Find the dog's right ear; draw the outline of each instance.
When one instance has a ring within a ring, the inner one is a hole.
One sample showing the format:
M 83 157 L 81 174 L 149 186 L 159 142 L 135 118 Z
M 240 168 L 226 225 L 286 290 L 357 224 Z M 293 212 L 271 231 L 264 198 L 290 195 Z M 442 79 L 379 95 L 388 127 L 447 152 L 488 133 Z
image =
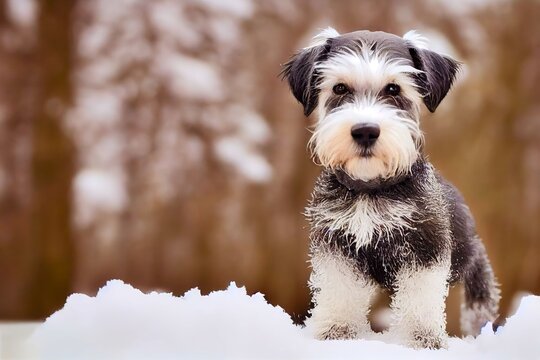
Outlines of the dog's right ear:
M 334 37 L 339 36 L 338 32 L 331 28 L 324 30 L 314 38 L 311 44 L 291 57 L 289 61 L 283 65 L 283 69 L 281 73 L 282 78 L 288 81 L 291 91 L 297 100 L 303 105 L 305 116 L 309 116 L 317 106 L 319 89 L 318 88 L 320 77 L 315 69 L 315 65 L 326 58 L 331 47 L 330 40 Z

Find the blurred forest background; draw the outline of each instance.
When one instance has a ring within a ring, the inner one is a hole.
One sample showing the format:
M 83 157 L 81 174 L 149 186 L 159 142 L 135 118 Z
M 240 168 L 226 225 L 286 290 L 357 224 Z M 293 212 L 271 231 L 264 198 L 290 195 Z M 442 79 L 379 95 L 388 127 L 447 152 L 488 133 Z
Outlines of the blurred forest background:
M 233 279 L 253 292 L 262 291 L 271 303 L 278 304 L 296 316 L 305 312 L 309 299 L 306 283 L 309 272 L 307 264 L 308 230 L 302 213 L 318 172 L 306 149 L 309 122 L 279 77 L 280 65 L 320 29 L 331 25 L 343 33 L 359 29 L 382 30 L 399 34 L 415 28 L 430 39 L 432 48 L 451 55 L 467 64 L 456 87 L 435 114 L 423 117 L 430 160 L 463 192 L 472 209 L 503 289 L 502 312 L 508 312 L 515 295 L 525 291 L 540 294 L 540 15 L 540 1 L 482 0 L 465 1 L 241 0 L 0 0 L 0 320 L 42 319 L 61 307 L 71 292 L 93 293 L 109 279 L 119 278 L 139 288 L 167 290 L 179 295 L 196 285 L 204 292 L 225 287 Z M 458 292 L 453 290 L 449 302 L 449 331 L 458 332 Z

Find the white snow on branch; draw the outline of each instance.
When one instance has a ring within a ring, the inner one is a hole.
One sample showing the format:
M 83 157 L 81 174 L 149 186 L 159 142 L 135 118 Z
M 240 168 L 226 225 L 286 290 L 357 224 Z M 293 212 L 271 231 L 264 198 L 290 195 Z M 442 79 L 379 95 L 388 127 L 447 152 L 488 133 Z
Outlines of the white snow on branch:
M 217 291 L 205 296 L 195 289 L 188 292 L 183 297 L 176 297 L 168 293 L 144 293 L 118 280 L 110 281 L 94 297 L 78 294 L 69 297 L 64 307 L 46 320 L 26 342 L 21 355 L 46 359 L 128 359 L 149 358 L 260 359 L 356 359 L 360 358 L 397 359 L 527 359 L 539 358 L 540 346 L 536 338 L 540 332 L 540 296 L 525 296 L 516 314 L 507 320 L 506 325 L 494 333 L 489 325 L 484 328 L 482 334 L 475 339 L 450 339 L 449 350 L 415 350 L 377 340 L 320 341 L 312 338 L 307 330 L 294 325 L 290 317 L 280 308 L 269 305 L 261 294 L 248 295 L 245 288 L 238 288 L 233 282 L 226 291 Z
M 269 181 L 272 175 L 272 170 L 271 166 L 265 158 L 256 153 L 243 141 L 240 138 L 231 136 L 222 138 L 215 142 L 214 150 L 219 159 L 231 166 L 238 172 L 250 181 L 263 183 Z
M 76 218 L 76 223 L 83 226 L 89 224 L 95 217 L 99 213 L 106 215 L 122 210 L 127 201 L 127 195 L 122 177 L 116 174 L 95 169 L 83 169 L 77 173 L 74 182 L 75 200 L 77 205 Z
M 208 10 L 217 14 L 226 15 L 232 16 L 240 18 L 247 18 L 251 16 L 254 12 L 254 5 L 252 0 L 236 0 L 232 1 L 214 0 L 189 0 L 188 3 L 192 3 L 202 7 Z
M 156 60 L 156 68 L 155 70 L 159 77 L 168 82 L 173 93 L 185 99 L 190 100 L 217 101 L 222 100 L 224 96 L 223 86 L 218 69 L 207 62 L 190 57 L 178 54 L 161 54 Z
M 19 25 L 24 26 L 30 26 L 35 23 L 38 5 L 36 0 L 8 0 L 5 4 L 7 13 L 9 18 L 14 22 Z

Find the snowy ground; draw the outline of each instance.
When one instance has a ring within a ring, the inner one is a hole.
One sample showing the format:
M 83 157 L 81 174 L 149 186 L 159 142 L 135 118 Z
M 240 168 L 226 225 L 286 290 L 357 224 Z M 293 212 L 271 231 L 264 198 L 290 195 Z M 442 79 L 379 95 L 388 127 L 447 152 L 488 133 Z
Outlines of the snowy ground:
M 64 359 L 86 358 L 91 359 L 113 358 L 118 359 L 198 358 L 269 359 L 354 359 L 362 358 L 397 359 L 540 359 L 540 296 L 525 296 L 515 315 L 508 319 L 506 325 L 494 333 L 486 327 L 476 340 L 451 338 L 448 350 L 414 350 L 376 340 L 318 341 L 311 338 L 308 330 L 295 326 L 288 315 L 280 308 L 269 305 L 261 294 L 247 295 L 246 290 L 232 283 L 226 291 L 217 291 L 203 297 L 198 290 L 191 290 L 182 297 L 176 297 L 166 293 L 144 293 L 116 279 L 107 283 L 95 297 L 78 294 L 69 297 L 63 309 L 55 313 L 42 324 L 11 328 L 11 337 L 6 335 L 0 326 L 2 358 L 7 358 L 5 351 L 9 350 L 9 357 Z

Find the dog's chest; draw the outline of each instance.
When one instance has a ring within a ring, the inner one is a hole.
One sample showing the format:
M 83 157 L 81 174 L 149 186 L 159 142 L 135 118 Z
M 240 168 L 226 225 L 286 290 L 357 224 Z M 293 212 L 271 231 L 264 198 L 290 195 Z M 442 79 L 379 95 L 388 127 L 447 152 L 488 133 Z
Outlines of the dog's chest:
M 336 204 L 333 208 L 331 205 L 322 211 L 321 215 L 329 230 L 334 231 L 339 231 L 345 235 L 354 242 L 354 246 L 357 250 L 365 246 L 386 238 L 393 236 L 397 233 L 403 233 L 407 230 L 413 228 L 414 222 L 414 216 L 416 212 L 416 207 L 409 202 L 390 199 L 379 199 L 366 196 L 361 196 L 347 203 Z

